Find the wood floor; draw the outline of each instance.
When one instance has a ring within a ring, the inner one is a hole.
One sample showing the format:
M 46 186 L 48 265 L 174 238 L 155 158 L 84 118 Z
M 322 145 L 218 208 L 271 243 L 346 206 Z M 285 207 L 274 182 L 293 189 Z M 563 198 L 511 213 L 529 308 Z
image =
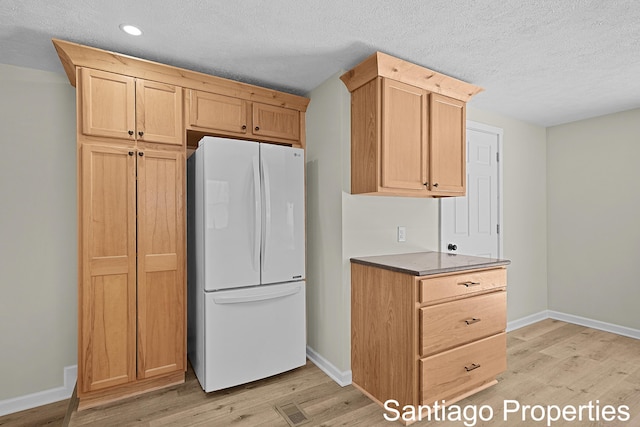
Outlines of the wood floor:
M 504 400 L 516 400 L 522 405 L 556 405 L 560 407 L 593 404 L 629 407 L 630 418 L 627 422 L 581 421 L 553 421 L 550 426 L 640 426 L 640 341 L 588 328 L 549 319 L 508 333 L 508 371 L 500 376 L 497 385 L 457 403 L 460 407 L 490 405 L 493 413 L 491 421 L 477 421 L 474 426 L 547 426 L 546 419 L 535 423 L 529 415 L 522 421 L 520 412 L 503 417 Z M 340 387 L 309 361 L 306 366 L 285 374 L 219 392 L 204 394 L 190 369 L 184 384 L 102 407 L 68 414 L 69 426 L 289 426 L 273 407 L 277 404 L 296 402 L 312 420 L 304 426 L 389 426 L 402 424 L 387 421 L 382 417 L 385 411 L 351 386 Z M 69 400 L 0 418 L 1 426 L 25 426 L 62 425 Z M 463 418 L 459 421 L 419 421 L 414 426 L 458 427 L 466 425 Z

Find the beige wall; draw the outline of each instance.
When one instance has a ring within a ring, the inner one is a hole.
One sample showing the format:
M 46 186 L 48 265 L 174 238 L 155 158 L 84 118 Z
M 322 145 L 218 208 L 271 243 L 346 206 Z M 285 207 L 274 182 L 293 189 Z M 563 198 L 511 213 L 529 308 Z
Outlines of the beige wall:
M 628 111 L 552 127 L 547 130 L 548 146 L 547 160 L 548 168 L 548 221 L 549 309 L 640 330 L 640 317 L 639 313 L 640 289 L 638 282 L 640 275 L 640 168 L 637 163 L 640 158 L 640 109 Z
M 503 211 L 504 217 L 501 223 L 504 247 L 502 256 L 512 261 L 508 269 L 508 320 L 513 321 L 547 309 L 547 202 L 546 173 L 547 149 L 545 128 L 500 115 L 476 109 L 469 105 L 466 119 L 486 124 L 503 129 L 503 152 L 501 157 L 503 169 Z
M 76 224 L 75 91 L 63 74 L 56 74 L 0 64 L 0 124 L 2 154 L 0 162 L 0 400 L 63 386 L 63 367 L 76 364 L 76 283 L 77 267 Z

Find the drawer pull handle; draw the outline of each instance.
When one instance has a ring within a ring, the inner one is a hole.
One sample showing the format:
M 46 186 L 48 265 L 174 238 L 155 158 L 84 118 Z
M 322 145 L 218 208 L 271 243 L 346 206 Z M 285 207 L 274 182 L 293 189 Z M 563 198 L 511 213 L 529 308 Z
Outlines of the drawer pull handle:
M 464 286 L 468 288 L 469 287 L 476 286 L 480 285 L 480 282 L 477 282 L 469 281 L 467 282 L 460 283 L 457 285 L 461 285 Z
M 465 323 L 468 325 L 470 325 L 478 322 L 482 320 L 479 318 L 473 318 L 465 320 Z
M 473 363 L 469 366 L 465 366 L 465 370 L 468 372 L 469 372 L 481 367 L 481 366 L 482 365 Z

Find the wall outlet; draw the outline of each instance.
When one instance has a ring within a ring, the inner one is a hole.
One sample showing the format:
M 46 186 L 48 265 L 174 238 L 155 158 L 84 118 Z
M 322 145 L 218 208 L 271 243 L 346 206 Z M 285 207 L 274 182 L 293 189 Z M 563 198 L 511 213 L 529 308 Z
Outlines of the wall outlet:
M 398 226 L 397 229 L 397 241 L 400 242 L 405 242 L 406 240 L 406 227 L 402 226 Z

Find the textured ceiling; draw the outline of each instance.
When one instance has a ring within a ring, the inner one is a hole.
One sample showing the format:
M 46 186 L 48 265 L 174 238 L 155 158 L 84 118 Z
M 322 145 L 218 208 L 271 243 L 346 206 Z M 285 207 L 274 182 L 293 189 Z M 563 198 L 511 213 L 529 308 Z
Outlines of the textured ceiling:
M 0 0 L 0 63 L 63 72 L 50 39 L 54 37 L 298 94 L 306 94 L 336 72 L 349 69 L 377 50 L 393 55 L 483 87 L 485 91 L 472 99 L 470 105 L 545 126 L 640 107 L 640 2 L 636 0 L 575 0 L 499 1 L 479 0 L 195 0 Z M 144 35 L 136 38 L 124 34 L 118 27 L 123 22 L 142 27 Z

